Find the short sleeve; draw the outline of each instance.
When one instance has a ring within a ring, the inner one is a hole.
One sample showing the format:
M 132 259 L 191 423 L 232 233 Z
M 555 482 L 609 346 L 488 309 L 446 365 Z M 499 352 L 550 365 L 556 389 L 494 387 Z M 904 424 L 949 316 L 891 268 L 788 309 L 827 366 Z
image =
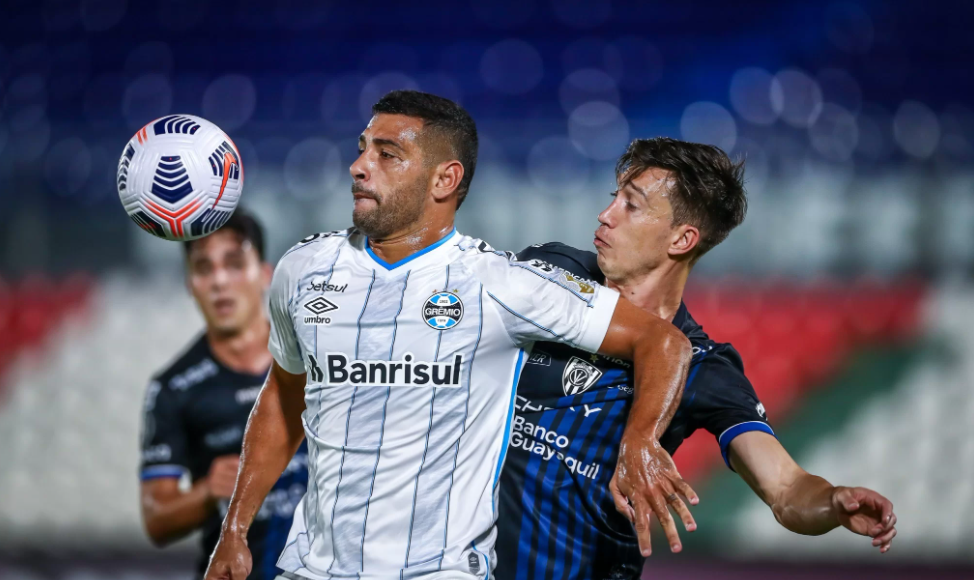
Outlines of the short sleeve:
M 693 428 L 704 428 L 716 437 L 725 463 L 730 467 L 728 452 L 731 441 L 738 436 L 749 431 L 762 431 L 774 436 L 774 432 L 770 425 L 763 405 L 759 400 L 752 386 L 742 371 L 723 359 L 718 352 L 706 354 L 700 362 L 691 367 L 683 396 Z
M 268 307 L 271 329 L 268 347 L 277 364 L 289 373 L 300 374 L 306 371 L 297 341 L 290 312 L 289 305 L 292 293 L 292 286 L 288 260 L 284 257 L 279 263 L 275 270 L 268 297 Z
M 511 257 L 491 256 L 489 266 L 482 274 L 481 278 L 490 299 L 495 303 L 507 330 L 515 344 L 524 344 L 537 341 L 558 341 L 589 352 L 597 352 L 605 336 L 619 297 L 617 292 L 540 260 L 519 261 Z
M 179 478 L 190 469 L 187 453 L 187 436 L 180 412 L 176 394 L 157 380 L 152 380 L 147 388 L 145 399 L 142 435 L 141 480 L 172 477 Z

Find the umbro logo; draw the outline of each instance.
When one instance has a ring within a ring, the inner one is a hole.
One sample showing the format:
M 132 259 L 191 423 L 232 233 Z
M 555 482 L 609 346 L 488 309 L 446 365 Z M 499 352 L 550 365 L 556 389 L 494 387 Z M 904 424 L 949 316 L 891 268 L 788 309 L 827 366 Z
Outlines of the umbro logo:
M 314 325 L 331 324 L 331 318 L 322 316 L 322 315 L 339 309 L 339 306 L 323 297 L 320 296 L 304 304 L 304 308 L 312 313 L 314 316 L 306 316 L 304 319 L 305 324 Z

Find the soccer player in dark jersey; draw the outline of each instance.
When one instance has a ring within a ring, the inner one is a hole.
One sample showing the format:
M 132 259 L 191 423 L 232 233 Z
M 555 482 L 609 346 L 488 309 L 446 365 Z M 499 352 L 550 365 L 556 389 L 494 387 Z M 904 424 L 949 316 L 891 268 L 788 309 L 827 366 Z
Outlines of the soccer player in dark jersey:
M 554 243 L 526 248 L 518 257 L 560 267 L 573 274 L 580 285 L 591 279 L 617 289 L 633 303 L 679 327 L 691 341 L 694 353 L 684 391 L 668 428 L 656 436 L 671 455 L 698 428 L 714 434 L 724 461 L 768 504 L 778 522 L 791 531 L 809 535 L 823 534 L 839 526 L 872 538 L 872 544 L 886 553 L 896 533 L 891 501 L 866 488 L 837 487 L 799 467 L 775 437 L 763 407 L 745 375 L 741 358 L 731 345 L 712 340 L 690 314 L 681 299 L 687 278 L 695 262 L 743 221 L 746 207 L 742 164 L 734 164 L 716 147 L 661 138 L 634 141 L 616 165 L 617 189 L 609 206 L 600 214 L 595 239 L 597 254 Z M 505 580 L 638 579 L 644 563 L 632 524 L 632 510 L 620 496 L 615 469 L 633 396 L 631 363 L 543 342 L 535 348 L 521 375 L 509 454 L 501 477 L 497 577 Z M 696 528 L 684 505 L 671 496 L 671 504 L 689 530 Z
M 248 418 L 273 360 L 268 350 L 269 325 L 264 308 L 264 294 L 271 280 L 272 268 L 264 259 L 263 234 L 257 221 L 238 210 L 221 229 L 204 238 L 185 243 L 188 285 L 206 323 L 206 329 L 168 368 L 154 376 L 146 393 L 141 474 L 141 507 L 146 530 L 154 545 L 164 546 L 199 529 L 202 533 L 197 573 L 201 578 L 219 536 L 221 523 L 236 480 L 243 435 Z M 307 488 L 307 454 L 303 444 L 265 501 L 247 538 L 254 560 L 252 579 L 274 578 L 278 572 L 275 564 L 284 546 L 294 510 Z

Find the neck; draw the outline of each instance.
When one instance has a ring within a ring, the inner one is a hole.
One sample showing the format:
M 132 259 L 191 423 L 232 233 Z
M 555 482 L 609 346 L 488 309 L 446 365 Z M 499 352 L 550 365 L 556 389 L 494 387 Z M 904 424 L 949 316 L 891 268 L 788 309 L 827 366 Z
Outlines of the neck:
M 622 280 L 606 280 L 606 285 L 619 291 L 621 295 L 637 306 L 663 319 L 672 321 L 680 305 L 690 269 L 689 265 L 684 262 L 669 261 L 663 265 L 645 273 Z
M 418 223 L 410 228 L 387 237 L 380 239 L 369 237 L 368 242 L 371 249 L 377 256 L 386 262 L 391 264 L 399 261 L 441 240 L 453 230 L 454 224 L 452 220 L 429 223 Z
M 236 372 L 248 374 L 263 374 L 271 364 L 272 356 L 267 349 L 267 345 L 269 337 L 269 322 L 262 316 L 258 316 L 254 322 L 246 326 L 241 330 L 232 334 L 224 334 L 207 328 L 207 339 L 211 350 L 215 358 L 224 366 Z

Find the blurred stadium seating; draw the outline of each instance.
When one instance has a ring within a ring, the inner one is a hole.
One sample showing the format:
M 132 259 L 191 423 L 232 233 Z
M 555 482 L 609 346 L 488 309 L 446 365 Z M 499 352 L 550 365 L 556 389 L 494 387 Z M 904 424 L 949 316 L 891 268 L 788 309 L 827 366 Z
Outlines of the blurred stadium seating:
M 347 227 L 350 208 L 347 171 L 372 102 L 388 89 L 417 87 L 458 99 L 473 113 L 481 132 L 481 156 L 471 193 L 459 215 L 459 228 L 510 251 L 551 239 L 589 248 L 596 218 L 613 186 L 613 162 L 631 138 L 664 135 L 719 145 L 746 162 L 750 207 L 746 222 L 698 265 L 687 292 L 688 307 L 715 338 L 734 343 L 782 441 L 806 468 L 835 482 L 875 486 L 896 502 L 900 533 L 892 552 L 882 558 L 840 531 L 809 539 L 785 532 L 738 478 L 722 467 L 711 435 L 698 433 L 681 448 L 676 460 L 704 498 L 696 513 L 700 528 L 677 559 L 655 554 L 653 578 L 974 578 L 970 533 L 974 520 L 974 440 L 967 433 L 974 417 L 974 200 L 974 78 L 969 73 L 974 40 L 951 26 L 974 19 L 974 3 L 756 0 L 743 4 L 705 0 L 674 3 L 608 1 L 427 2 L 376 7 L 345 3 L 248 0 L 228 7 L 204 0 L 129 2 L 122 0 L 8 0 L 0 17 L 0 580 L 184 579 L 189 569 L 187 543 L 161 553 L 149 547 L 139 523 L 137 457 L 142 398 L 147 378 L 199 331 L 201 322 L 182 285 L 182 254 L 177 246 L 145 235 L 119 209 L 114 185 L 117 156 L 132 133 L 150 119 L 176 111 L 206 116 L 228 131 L 240 148 L 247 177 L 243 203 L 265 223 L 272 258 L 309 233 Z

